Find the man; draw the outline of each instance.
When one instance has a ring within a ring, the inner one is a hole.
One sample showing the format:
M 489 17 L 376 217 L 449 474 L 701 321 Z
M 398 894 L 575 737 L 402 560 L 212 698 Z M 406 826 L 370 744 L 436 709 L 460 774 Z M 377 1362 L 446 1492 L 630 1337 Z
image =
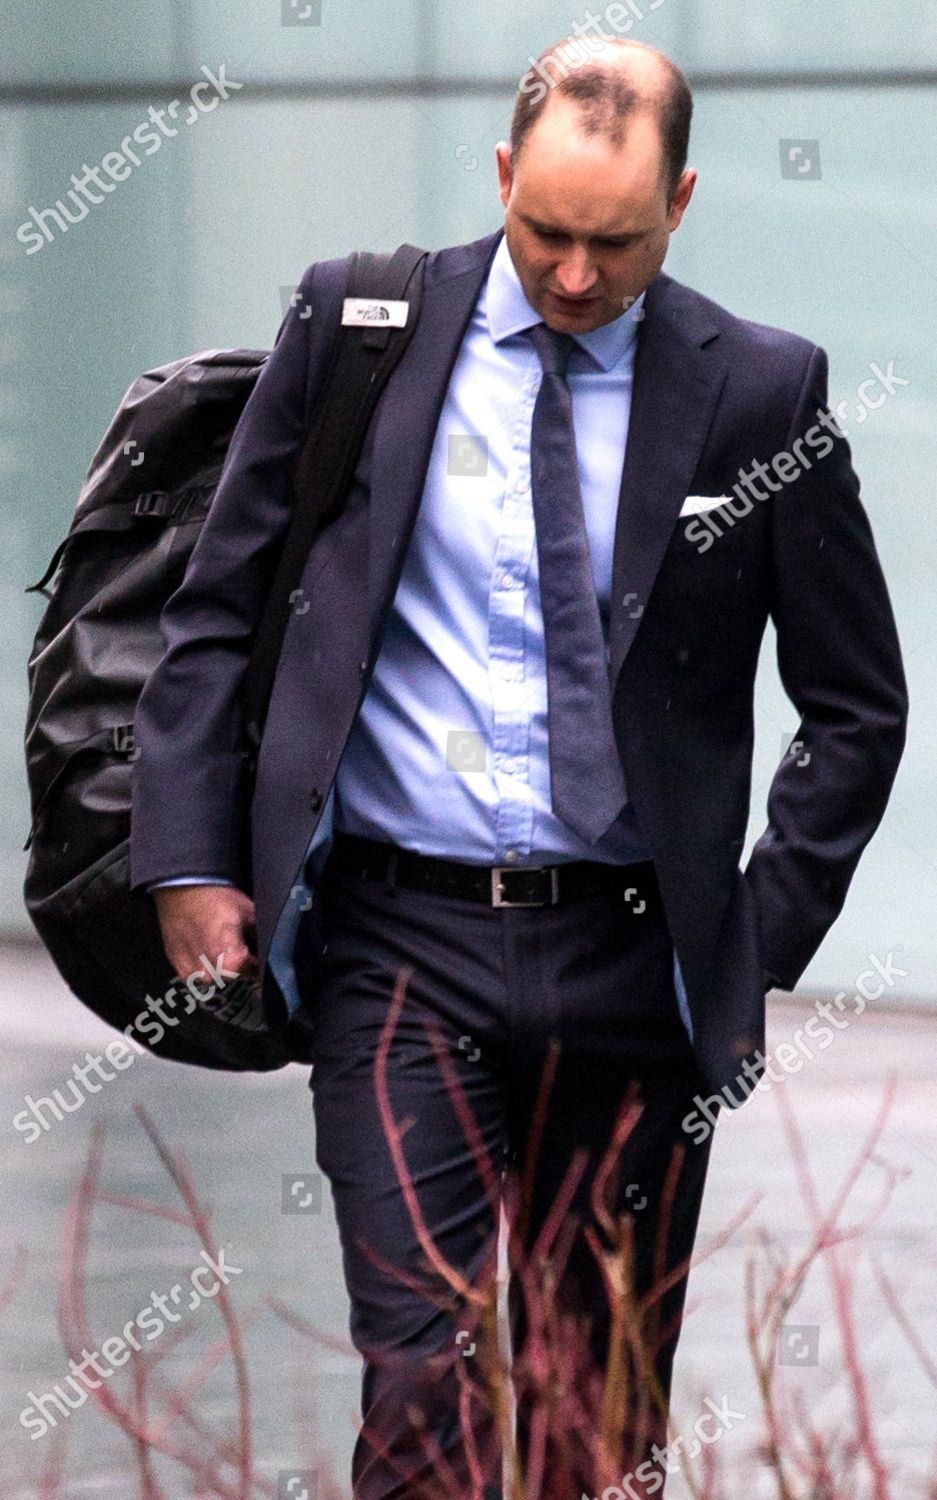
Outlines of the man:
M 167 651 L 139 702 L 133 817 L 132 882 L 155 892 L 167 955 L 183 975 L 220 952 L 229 968 L 261 974 L 268 1011 L 304 1015 L 312 1041 L 316 1160 L 332 1182 L 356 1345 L 366 1357 L 355 1496 L 414 1495 L 437 1461 L 472 1494 L 470 1448 L 498 1494 L 494 1419 L 475 1407 L 468 1445 L 454 1375 L 439 1375 L 435 1355 L 466 1356 L 465 1328 L 427 1269 L 377 1105 L 374 1065 L 400 971 L 409 981 L 387 1059 L 388 1098 L 427 1229 L 470 1286 L 489 1268 L 497 1218 L 423 1022 L 439 1026 L 490 1160 L 499 1169 L 523 1162 L 545 1063 L 554 1069 L 535 1165 L 522 1190 L 525 1247 L 557 1228 L 548 1215 L 578 1149 L 584 1166 L 565 1209 L 573 1229 L 558 1295 L 579 1313 L 596 1360 L 609 1357 L 609 1304 L 586 1230 L 596 1227 L 592 1187 L 634 1085 L 641 1110 L 602 1202 L 633 1225 L 637 1291 L 691 1254 L 710 1145 L 682 1125 L 700 1089 L 732 1107 L 746 1097 L 763 1066 L 765 990 L 793 987 L 841 908 L 860 854 L 880 821 L 905 740 L 906 692 L 893 617 L 846 443 L 826 408 L 827 357 L 803 338 L 738 319 L 660 270 L 697 180 L 686 164 L 691 102 L 685 78 L 667 58 L 635 43 L 611 42 L 574 67 L 560 42 L 521 83 L 509 142 L 496 148 L 505 230 L 429 257 L 420 325 L 377 408 L 345 509 L 316 539 L 286 636 L 261 749 L 251 823 L 253 901 L 246 891 L 237 691 L 288 515 L 287 470 L 308 421 L 342 298 L 341 261 L 312 264 L 233 437 L 224 476 L 182 585 L 163 611 Z M 771 784 L 767 829 L 739 870 L 749 808 L 753 682 L 768 617 L 805 754 L 785 757 Z M 685 1280 L 669 1292 L 653 1374 L 666 1401 Z M 512 1290 L 515 1350 L 523 1349 L 528 1325 L 515 1278 Z M 569 1493 L 589 1488 L 589 1456 L 575 1451 Z M 628 1493 L 660 1493 L 661 1475 L 645 1468 Z M 523 1454 L 534 1440 L 527 1398 L 517 1412 Z

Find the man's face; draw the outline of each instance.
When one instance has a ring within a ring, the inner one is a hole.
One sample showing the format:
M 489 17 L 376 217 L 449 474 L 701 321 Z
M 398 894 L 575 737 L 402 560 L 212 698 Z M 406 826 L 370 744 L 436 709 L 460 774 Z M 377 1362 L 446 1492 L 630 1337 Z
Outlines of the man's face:
M 661 172 L 661 139 L 655 118 L 643 110 L 629 119 L 622 146 L 617 149 L 601 135 L 587 137 L 581 131 L 581 112 L 574 102 L 554 95 L 528 134 L 512 172 L 509 147 L 503 142 L 497 148 L 501 200 L 505 207 L 505 236 L 526 297 L 545 323 L 559 331 L 574 333 L 592 330 L 620 316 L 648 285 L 663 265 L 671 232 L 678 227 L 695 185 L 696 172 L 685 170 L 669 203 Z

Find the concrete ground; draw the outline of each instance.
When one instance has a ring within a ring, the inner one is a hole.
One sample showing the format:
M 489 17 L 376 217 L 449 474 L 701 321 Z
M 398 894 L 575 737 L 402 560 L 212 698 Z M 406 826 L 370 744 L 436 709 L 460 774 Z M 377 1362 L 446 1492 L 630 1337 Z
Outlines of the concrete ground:
M 319 1467 L 310 1432 L 317 1432 L 345 1492 L 358 1398 L 357 1360 L 352 1354 L 306 1341 L 260 1301 L 272 1291 L 322 1333 L 347 1340 L 347 1308 L 329 1192 L 316 1177 L 308 1071 L 294 1066 L 270 1076 L 230 1077 L 141 1058 L 32 1142 L 11 1124 L 27 1098 L 50 1094 L 87 1050 L 98 1051 L 114 1036 L 68 995 L 47 958 L 34 946 L 0 948 L 0 1026 L 6 1147 L 0 1152 L 0 1287 L 22 1254 L 24 1268 L 0 1317 L 0 1500 L 40 1496 L 40 1475 L 63 1439 L 68 1496 L 127 1497 L 136 1492 L 130 1444 L 89 1402 L 35 1441 L 19 1422 L 22 1409 L 69 1373 L 56 1308 L 69 1194 L 84 1164 L 95 1123 L 106 1125 L 102 1186 L 107 1193 L 177 1208 L 182 1206 L 131 1106 L 142 1101 L 171 1145 L 183 1147 L 203 1201 L 211 1207 L 214 1238 L 238 1270 L 230 1294 L 245 1327 L 256 1469 L 277 1496 L 291 1475 Z M 861 1240 L 840 1252 L 854 1276 L 856 1323 L 875 1430 L 895 1475 L 894 1500 L 927 1494 L 918 1482 L 937 1452 L 937 1394 L 882 1296 L 874 1271 L 877 1265 L 899 1292 L 909 1325 L 934 1361 L 937 1334 L 935 1221 L 937 1214 L 937 1012 L 867 1010 L 832 1028 L 834 1038 L 822 1051 L 803 1029 L 815 1006 L 802 999 L 771 1002 L 769 1046 L 776 1080 L 718 1123 L 699 1243 L 701 1249 L 757 1194 L 758 1203 L 745 1227 L 694 1270 L 675 1386 L 674 1418 L 686 1434 L 710 1402 L 736 1415 L 717 1444 L 728 1469 L 738 1473 L 762 1433 L 752 1368 L 745 1341 L 744 1274 L 758 1227 L 768 1232 L 782 1257 L 795 1257 L 809 1241 L 810 1226 L 781 1122 L 780 1098 L 789 1101 L 802 1132 L 819 1199 L 827 1208 L 877 1118 L 888 1081 L 896 1083 L 892 1105 L 874 1156 L 855 1184 L 843 1220 L 854 1224 L 887 1201 Z M 98 1345 L 200 1264 L 193 1234 L 176 1221 L 102 1201 L 96 1210 L 89 1253 L 88 1319 Z M 824 1431 L 849 1431 L 851 1407 L 830 1283 L 821 1263 L 786 1320 L 778 1377 L 801 1394 L 813 1421 Z M 149 1348 L 171 1391 L 222 1332 L 217 1307 L 204 1299 Z M 224 1363 L 202 1385 L 197 1408 L 214 1432 L 233 1430 L 235 1403 L 230 1363 Z M 157 1467 L 169 1500 L 198 1493 L 179 1468 Z M 302 1212 L 284 1212 L 284 1176 L 308 1181 Z M 777 1490 L 752 1478 L 727 1488 L 728 1495 L 773 1496 Z M 667 1495 L 682 1500 L 690 1493 L 676 1473 Z M 126 1393 L 126 1370 L 112 1377 Z

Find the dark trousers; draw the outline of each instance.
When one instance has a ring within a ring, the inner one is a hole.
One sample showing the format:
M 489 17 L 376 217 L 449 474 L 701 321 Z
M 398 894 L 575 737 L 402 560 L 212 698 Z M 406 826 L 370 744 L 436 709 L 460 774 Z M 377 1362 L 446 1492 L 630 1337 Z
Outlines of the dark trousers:
M 352 1480 L 355 1500 L 392 1500 L 437 1492 L 469 1496 L 500 1496 L 503 1427 L 479 1369 L 485 1334 L 471 1308 L 427 1257 L 414 1218 L 471 1288 L 492 1285 L 499 1214 L 491 1193 L 514 1186 L 518 1238 L 530 1266 L 537 1248 L 555 1258 L 553 1317 L 569 1317 L 558 1340 L 569 1357 L 582 1348 L 603 1366 L 621 1339 L 596 1251 L 611 1244 L 605 1214 L 597 1225 L 592 1190 L 631 1089 L 642 1107 L 598 1201 L 632 1235 L 634 1292 L 638 1297 L 691 1255 L 710 1150 L 680 1128 L 703 1082 L 676 1004 L 671 938 L 658 901 L 639 914 L 619 896 L 593 894 L 554 906 L 506 908 L 359 878 L 326 866 L 321 882 L 324 955 L 315 971 L 297 949 L 297 973 L 316 974 L 304 1012 L 315 1045 L 312 1088 L 318 1166 L 331 1182 L 351 1309 L 350 1334 L 364 1361 L 361 1432 L 354 1451 Z M 543 1495 L 596 1495 L 588 1454 L 567 1411 L 544 1437 L 534 1378 L 517 1376 L 516 1429 L 520 1459 L 550 1471 Z M 666 1398 L 687 1282 L 682 1277 L 657 1304 L 651 1375 L 626 1387 L 641 1408 L 641 1437 L 666 1443 Z M 408 970 L 405 996 L 386 1058 L 386 1100 L 401 1135 L 391 1149 L 374 1084 L 379 1043 L 401 970 Z M 513 1358 L 523 1360 L 530 1324 L 520 1271 L 508 1280 Z M 535 1109 L 546 1065 L 553 1069 L 545 1114 Z M 583 1364 L 565 1399 L 585 1398 L 589 1388 Z M 399 1181 L 403 1161 L 415 1196 L 410 1205 Z M 492 1168 L 489 1176 L 479 1167 L 480 1146 Z M 656 1384 L 657 1404 L 640 1396 Z M 523 1167 L 536 1143 L 534 1171 Z M 632 1449 L 632 1471 L 646 1449 Z M 440 1038 L 453 1075 L 440 1061 Z M 555 1481 L 561 1463 L 569 1486 Z

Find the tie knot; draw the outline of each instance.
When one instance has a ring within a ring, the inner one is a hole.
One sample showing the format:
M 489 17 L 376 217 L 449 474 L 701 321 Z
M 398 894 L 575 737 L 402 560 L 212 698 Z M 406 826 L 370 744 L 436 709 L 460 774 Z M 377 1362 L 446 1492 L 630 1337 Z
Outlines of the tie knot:
M 544 374 L 556 374 L 565 379 L 568 363 L 577 342 L 572 335 L 551 329 L 545 323 L 541 322 L 526 330 L 535 347 L 542 364 Z

